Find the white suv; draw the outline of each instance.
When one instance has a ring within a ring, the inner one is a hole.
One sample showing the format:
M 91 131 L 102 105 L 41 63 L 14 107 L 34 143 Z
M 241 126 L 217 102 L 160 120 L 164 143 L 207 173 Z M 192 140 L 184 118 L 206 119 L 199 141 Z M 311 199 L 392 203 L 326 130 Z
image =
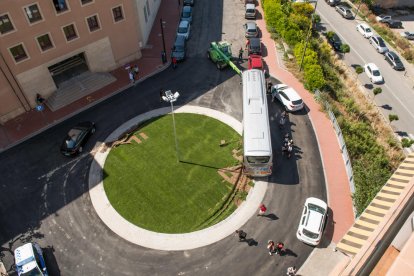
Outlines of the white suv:
M 359 24 L 358 24 L 356 28 L 358 32 L 359 31 L 365 38 L 370 38 L 373 34 L 372 30 L 371 29 L 367 24 L 363 23 Z
M 371 82 L 375 84 L 384 82 L 384 80 L 377 66 L 373 63 L 369 63 L 364 66 L 364 69 Z
M 379 36 L 371 36 L 369 40 L 370 44 L 378 51 L 376 52 L 383 54 L 389 51 L 389 50 L 386 45 L 383 39 Z
M 323 201 L 319 199 L 312 197 L 308 197 L 305 202 L 303 212 L 299 223 L 299 227 L 297 233 L 297 238 L 303 242 L 307 244 L 315 246 L 319 244 L 321 240 L 327 213 L 327 204 Z

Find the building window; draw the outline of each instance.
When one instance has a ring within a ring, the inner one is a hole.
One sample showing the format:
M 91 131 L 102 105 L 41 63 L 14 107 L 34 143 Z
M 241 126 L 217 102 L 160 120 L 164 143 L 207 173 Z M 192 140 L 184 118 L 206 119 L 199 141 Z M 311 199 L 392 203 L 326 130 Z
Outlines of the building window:
M 71 25 L 70 25 L 63 27 L 63 30 L 67 41 L 73 40 L 74 39 L 78 37 L 74 26 L 72 23 Z
M 24 10 L 28 19 L 30 23 L 34 23 L 38 21 L 42 20 L 42 16 L 39 9 L 37 4 L 32 4 L 32 5 L 25 7 Z
M 85 5 L 89 3 L 91 3 L 95 0 L 81 0 L 82 5 Z
M 29 58 L 28 57 L 25 50 L 23 46 L 23 44 L 19 44 L 19 45 L 9 48 L 9 50 L 13 57 L 15 61 L 15 62 L 19 62 L 27 58 Z
M 148 22 L 148 18 L 146 6 L 144 6 L 144 12 L 145 22 L 147 23 Z
M 87 20 L 88 26 L 90 31 L 92 32 L 96 30 L 100 29 L 100 28 L 97 15 L 93 15 L 95 16 L 88 17 Z
M 0 33 L 3 34 L 10 32 L 14 30 L 13 24 L 12 24 L 8 15 L 9 14 L 2 14 L 4 15 L 0 15 Z
M 112 9 L 114 21 L 117 22 L 124 19 L 122 8 L 123 7 L 120 6 L 116 7 Z
M 49 34 L 45 34 L 36 38 L 40 47 L 42 51 L 45 51 L 53 47 L 52 41 L 50 39 Z
M 56 12 L 59 13 L 63 12 L 68 10 L 68 6 L 67 5 L 66 0 L 53 0 L 53 1 L 55 8 Z

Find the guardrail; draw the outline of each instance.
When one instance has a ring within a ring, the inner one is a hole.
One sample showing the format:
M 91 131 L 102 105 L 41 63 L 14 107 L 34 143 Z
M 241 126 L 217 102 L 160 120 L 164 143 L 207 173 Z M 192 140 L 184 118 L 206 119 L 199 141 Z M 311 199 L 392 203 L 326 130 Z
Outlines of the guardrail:
M 321 96 L 322 92 L 318 91 L 320 90 L 315 90 L 314 95 L 315 99 L 322 104 L 325 108 L 336 132 L 337 137 L 339 142 L 342 155 L 346 167 L 346 171 L 348 176 L 348 181 L 352 195 L 355 191 L 354 179 L 353 176 L 353 172 L 350 158 L 347 149 L 343 136 L 342 132 L 338 123 L 335 116 L 331 110 L 330 105 L 329 103 L 323 100 Z

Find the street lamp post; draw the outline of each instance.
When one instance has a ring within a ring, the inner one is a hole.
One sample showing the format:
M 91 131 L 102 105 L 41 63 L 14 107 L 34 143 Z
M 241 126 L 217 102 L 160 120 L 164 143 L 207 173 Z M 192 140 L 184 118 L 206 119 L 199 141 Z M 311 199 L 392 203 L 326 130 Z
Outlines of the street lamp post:
M 165 101 L 170 103 L 171 105 L 171 110 L 173 121 L 173 125 L 175 144 L 175 148 L 176 152 L 177 164 L 179 161 L 179 151 L 178 142 L 177 138 L 175 121 L 173 104 L 178 98 L 181 95 L 177 92 L 173 93 L 169 90 L 164 92 L 165 95 L 161 98 Z
M 167 62 L 166 54 L 166 50 L 164 34 L 164 24 L 165 22 L 161 19 L 163 18 L 160 18 L 160 22 L 161 32 L 163 47 L 162 58 L 162 62 L 165 63 Z

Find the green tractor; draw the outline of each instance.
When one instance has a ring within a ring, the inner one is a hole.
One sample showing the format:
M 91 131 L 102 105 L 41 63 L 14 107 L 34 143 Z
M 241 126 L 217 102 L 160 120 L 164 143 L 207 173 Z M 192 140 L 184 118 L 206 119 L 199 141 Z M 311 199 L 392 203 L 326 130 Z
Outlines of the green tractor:
M 241 72 L 235 64 L 231 61 L 232 57 L 231 44 L 225 41 L 221 41 L 219 42 L 212 42 L 211 41 L 209 50 L 207 52 L 207 57 L 215 63 L 218 69 L 222 69 L 229 65 L 237 74 L 241 75 Z
M 225 68 L 232 57 L 231 44 L 225 41 L 221 41 L 219 42 L 212 42 L 210 43 L 210 47 L 207 52 L 207 57 L 215 63 L 217 68 L 221 69 Z

